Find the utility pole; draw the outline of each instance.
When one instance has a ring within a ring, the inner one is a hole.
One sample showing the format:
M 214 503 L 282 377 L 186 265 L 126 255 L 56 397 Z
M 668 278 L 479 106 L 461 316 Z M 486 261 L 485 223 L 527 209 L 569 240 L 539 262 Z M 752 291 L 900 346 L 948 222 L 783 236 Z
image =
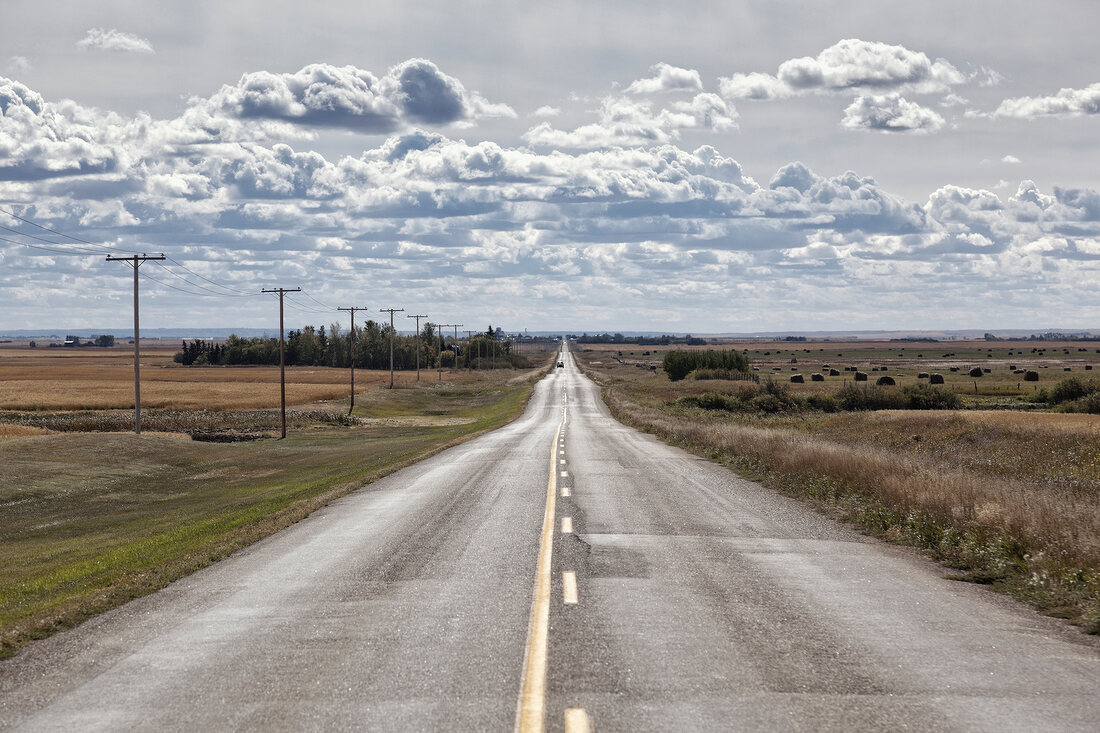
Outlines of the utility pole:
M 280 382 L 281 404 L 281 439 L 285 439 L 286 435 L 286 401 L 285 378 L 285 352 L 284 329 L 284 294 L 290 292 L 301 292 L 300 288 L 289 289 L 281 288 L 275 288 L 273 289 L 262 289 L 261 293 L 277 293 L 279 297 L 280 339 Z
M 442 328 L 453 327 L 455 328 L 455 341 L 457 341 L 457 328 L 464 324 L 438 324 L 439 329 L 440 345 L 439 354 L 440 352 L 439 367 L 439 380 L 442 381 L 442 360 L 441 356 L 443 348 Z M 457 366 L 457 355 L 456 353 L 455 366 Z
M 148 260 L 166 260 L 165 255 L 161 254 L 152 256 L 143 254 L 128 257 L 112 256 L 107 256 L 106 261 L 124 261 L 132 266 L 134 274 L 134 281 L 133 285 L 134 293 L 133 307 L 134 311 L 134 373 L 135 407 L 135 434 L 141 435 L 140 365 L 140 340 L 139 317 L 139 280 L 138 273 L 140 264 Z
M 428 316 L 424 314 L 418 314 L 416 315 L 407 315 L 407 317 L 416 319 L 416 369 L 417 375 L 416 380 L 420 382 L 420 333 L 419 320 Z
M 456 372 L 458 367 L 457 360 L 457 348 L 458 344 L 457 337 L 457 329 L 465 324 L 446 324 L 454 328 L 453 347 L 455 350 L 455 355 L 453 367 Z
M 389 388 L 393 390 L 394 380 L 393 352 L 394 348 L 394 338 L 395 334 L 393 322 L 393 314 L 396 312 L 404 312 L 404 309 L 379 309 L 380 312 L 388 312 L 390 316 L 390 325 L 391 329 L 390 338 L 390 381 Z
M 351 322 L 351 330 L 349 334 L 349 355 L 350 373 L 351 377 L 350 382 L 350 402 L 348 415 L 351 415 L 354 407 L 354 360 L 355 356 L 354 345 L 355 334 L 354 315 L 357 310 L 369 310 L 364 307 L 340 307 L 336 310 L 350 312 Z

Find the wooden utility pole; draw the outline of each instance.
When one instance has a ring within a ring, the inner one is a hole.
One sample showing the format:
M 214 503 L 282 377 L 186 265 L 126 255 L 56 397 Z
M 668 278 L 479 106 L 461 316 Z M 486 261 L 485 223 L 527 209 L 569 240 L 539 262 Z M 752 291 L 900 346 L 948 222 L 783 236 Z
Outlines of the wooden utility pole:
M 350 378 L 350 402 L 348 415 L 351 415 L 354 407 L 354 397 L 355 393 L 354 388 L 354 361 L 355 357 L 354 344 L 355 334 L 354 315 L 357 310 L 369 310 L 364 307 L 340 307 L 336 310 L 350 312 L 351 320 L 351 330 L 349 334 L 349 352 Z
M 441 355 L 443 350 L 444 343 L 443 342 L 442 329 L 448 327 L 455 327 L 455 339 L 457 342 L 457 327 L 464 324 L 438 324 L 439 330 L 440 345 L 439 352 L 439 362 L 438 366 L 439 370 L 439 381 L 442 381 L 442 359 Z M 457 356 L 456 358 L 456 366 L 457 364 Z
M 408 315 L 407 317 L 416 319 L 416 375 L 417 373 L 416 380 L 420 382 L 420 333 L 419 320 L 428 316 L 424 314 L 419 314 L 417 315 Z
M 390 326 L 391 330 L 390 337 L 390 379 L 389 388 L 393 390 L 394 382 L 394 366 L 393 362 L 394 340 L 395 334 L 393 320 L 393 314 L 396 312 L 404 312 L 404 309 L 379 309 L 380 312 L 388 312 L 390 316 Z
M 134 315 L 134 382 L 135 404 L 135 434 L 141 435 L 141 407 L 140 384 L 140 338 L 139 315 L 139 280 L 138 273 L 140 264 L 148 260 L 165 260 L 166 256 L 162 254 L 151 256 L 143 254 L 130 256 L 107 256 L 106 261 L 124 261 L 132 266 L 134 275 L 133 285 L 134 295 L 133 305 Z
M 261 293 L 277 293 L 279 297 L 280 343 L 280 381 L 281 403 L 281 439 L 285 439 L 286 435 L 286 401 L 285 378 L 285 352 L 284 329 L 284 294 L 290 292 L 301 292 L 300 288 L 289 289 L 279 288 L 272 289 L 263 289 Z

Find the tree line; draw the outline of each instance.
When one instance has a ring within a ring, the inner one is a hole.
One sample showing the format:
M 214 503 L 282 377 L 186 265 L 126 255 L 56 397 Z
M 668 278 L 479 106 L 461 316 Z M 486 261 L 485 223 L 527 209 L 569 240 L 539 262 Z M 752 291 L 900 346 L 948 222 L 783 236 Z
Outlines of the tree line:
M 513 354 L 511 341 L 503 340 L 501 330 L 490 327 L 486 332 L 473 335 L 472 339 L 457 342 L 451 337 L 439 333 L 433 324 L 426 324 L 418 337 L 397 333 L 387 324 L 369 320 L 364 325 L 356 325 L 354 334 L 336 324 L 306 327 L 287 332 L 285 344 L 285 364 L 293 366 L 317 366 L 348 367 L 354 362 L 355 367 L 366 369 L 388 369 L 390 365 L 390 337 L 393 336 L 393 365 L 398 370 L 416 369 L 418 348 L 421 368 L 447 367 L 472 368 L 525 368 L 530 365 L 524 356 Z M 183 341 L 181 350 L 175 354 L 174 361 L 187 366 L 222 365 L 277 365 L 279 361 L 279 338 L 266 336 L 249 338 L 231 335 L 222 343 L 201 340 Z

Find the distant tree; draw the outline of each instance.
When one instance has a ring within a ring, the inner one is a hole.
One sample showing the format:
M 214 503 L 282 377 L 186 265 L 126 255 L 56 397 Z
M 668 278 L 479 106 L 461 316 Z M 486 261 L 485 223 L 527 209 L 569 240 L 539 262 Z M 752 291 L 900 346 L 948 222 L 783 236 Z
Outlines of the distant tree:
M 36 341 L 32 340 L 29 343 L 29 347 L 31 348 L 35 348 L 38 346 L 37 345 Z
M 113 347 L 115 344 L 115 335 L 98 335 L 94 341 L 95 346 L 100 347 Z

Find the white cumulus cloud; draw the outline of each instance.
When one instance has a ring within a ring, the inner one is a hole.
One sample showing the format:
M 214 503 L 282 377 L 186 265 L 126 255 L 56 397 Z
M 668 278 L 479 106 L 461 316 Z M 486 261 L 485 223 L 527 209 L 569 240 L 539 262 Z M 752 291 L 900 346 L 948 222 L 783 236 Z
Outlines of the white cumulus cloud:
M 91 49 L 135 53 L 145 53 L 150 54 L 154 53 L 154 48 L 148 40 L 133 34 L 113 29 L 92 28 L 88 30 L 84 38 L 77 42 L 77 47 L 86 50 Z
M 655 76 L 633 81 L 626 89 L 626 93 L 639 94 L 649 94 L 661 92 L 680 91 L 701 91 L 703 87 L 698 70 L 676 67 L 662 62 L 650 67 Z
M 898 94 L 886 95 L 861 95 L 846 108 L 842 126 L 854 129 L 866 129 L 890 132 L 916 132 L 921 133 L 934 132 L 942 128 L 945 122 L 942 116 L 930 109 L 908 100 Z
M 1100 114 L 1100 83 L 1094 83 L 1082 89 L 1062 88 L 1056 95 L 1037 97 L 1028 96 L 1004 99 L 994 113 L 994 117 L 1031 118 L 1043 116 L 1076 116 Z

